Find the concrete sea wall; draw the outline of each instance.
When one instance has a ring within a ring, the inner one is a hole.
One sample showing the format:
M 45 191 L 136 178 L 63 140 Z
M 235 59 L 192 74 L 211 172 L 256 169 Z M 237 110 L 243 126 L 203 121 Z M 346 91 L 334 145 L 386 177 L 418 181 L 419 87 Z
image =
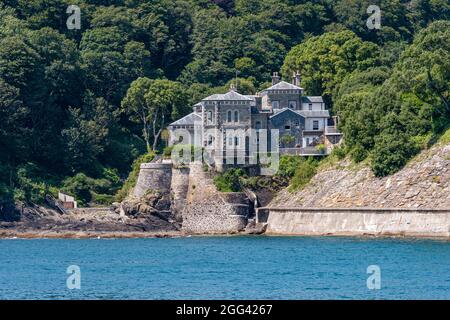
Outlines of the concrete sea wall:
M 369 208 L 298 208 L 278 207 L 276 208 L 259 208 L 257 215 L 258 222 L 267 222 L 266 234 L 293 235 L 323 235 L 356 236 L 370 235 L 375 236 L 397 236 L 450 238 L 450 209 L 420 209 L 398 208 L 391 209 Z

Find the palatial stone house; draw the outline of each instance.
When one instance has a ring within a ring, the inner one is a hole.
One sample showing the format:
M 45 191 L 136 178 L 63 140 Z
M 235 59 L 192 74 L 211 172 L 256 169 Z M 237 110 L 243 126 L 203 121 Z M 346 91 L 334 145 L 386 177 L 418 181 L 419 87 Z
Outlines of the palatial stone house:
M 281 80 L 277 73 L 272 74 L 272 86 L 254 95 L 242 95 L 232 86 L 228 93 L 211 95 L 194 105 L 192 113 L 170 124 L 168 128 L 171 134 L 170 144 L 189 144 L 203 147 L 214 158 L 216 167 L 221 167 L 230 154 L 237 159 L 237 154 L 243 154 L 247 162 L 254 155 L 252 151 L 260 151 L 257 146 L 261 144 L 261 139 L 265 140 L 269 150 L 273 150 L 272 143 L 278 143 L 277 153 L 285 154 L 294 154 L 303 156 L 316 155 L 323 155 L 329 153 L 333 147 L 341 142 L 342 136 L 337 129 L 337 117 L 331 117 L 321 96 L 304 96 L 304 89 L 300 87 L 300 73 L 293 74 L 291 83 Z M 272 140 L 274 130 L 278 130 L 278 140 Z

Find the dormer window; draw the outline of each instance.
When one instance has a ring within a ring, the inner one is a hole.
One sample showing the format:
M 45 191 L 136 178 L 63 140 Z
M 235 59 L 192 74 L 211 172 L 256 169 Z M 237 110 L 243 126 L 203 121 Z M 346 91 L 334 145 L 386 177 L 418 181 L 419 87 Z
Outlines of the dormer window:
M 313 107 L 312 103 L 309 103 L 309 111 L 312 111 L 312 107 Z

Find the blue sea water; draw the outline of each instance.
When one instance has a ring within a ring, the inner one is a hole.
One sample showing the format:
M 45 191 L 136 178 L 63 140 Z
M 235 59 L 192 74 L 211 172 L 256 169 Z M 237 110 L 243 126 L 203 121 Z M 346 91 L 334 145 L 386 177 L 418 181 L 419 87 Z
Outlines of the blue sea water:
M 88 239 L 83 240 L 67 239 L 0 240 L 0 299 L 6 299 L 450 299 L 450 243 L 445 241 L 347 238 L 335 237 L 294 237 L 234 236 L 230 237 L 205 237 L 146 239 Z M 369 290 L 367 286 L 367 268 L 370 264 L 379 266 L 381 273 L 381 289 Z M 66 281 L 69 276 L 66 272 L 69 265 L 78 265 L 81 271 L 80 289 L 68 289 Z

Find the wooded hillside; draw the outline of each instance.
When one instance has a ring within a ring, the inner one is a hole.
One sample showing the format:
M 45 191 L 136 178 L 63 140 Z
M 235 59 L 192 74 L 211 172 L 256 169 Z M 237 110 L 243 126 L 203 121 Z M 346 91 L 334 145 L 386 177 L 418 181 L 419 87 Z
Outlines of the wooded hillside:
M 398 171 L 414 154 L 432 143 L 450 123 L 449 89 L 450 81 L 450 5 L 447 0 L 320 0 L 314 1 L 290 0 L 0 0 L 0 200 L 41 202 L 46 194 L 61 189 L 76 196 L 82 202 L 109 203 L 120 188 L 135 159 L 153 149 L 160 152 L 165 146 L 163 128 L 170 122 L 190 112 L 190 106 L 212 92 L 223 92 L 237 76 L 238 92 L 249 94 L 261 89 L 270 79 L 271 72 L 280 70 L 288 78 L 292 71 L 300 70 L 306 94 L 323 95 L 332 113 L 339 116 L 346 143 L 342 152 L 349 153 L 356 162 L 369 158 L 375 175 L 382 176 Z M 367 29 L 367 6 L 377 4 L 382 14 L 381 29 Z M 69 30 L 66 25 L 69 4 L 81 7 L 81 29 Z M 143 118 L 138 111 L 143 108 L 148 111 Z

